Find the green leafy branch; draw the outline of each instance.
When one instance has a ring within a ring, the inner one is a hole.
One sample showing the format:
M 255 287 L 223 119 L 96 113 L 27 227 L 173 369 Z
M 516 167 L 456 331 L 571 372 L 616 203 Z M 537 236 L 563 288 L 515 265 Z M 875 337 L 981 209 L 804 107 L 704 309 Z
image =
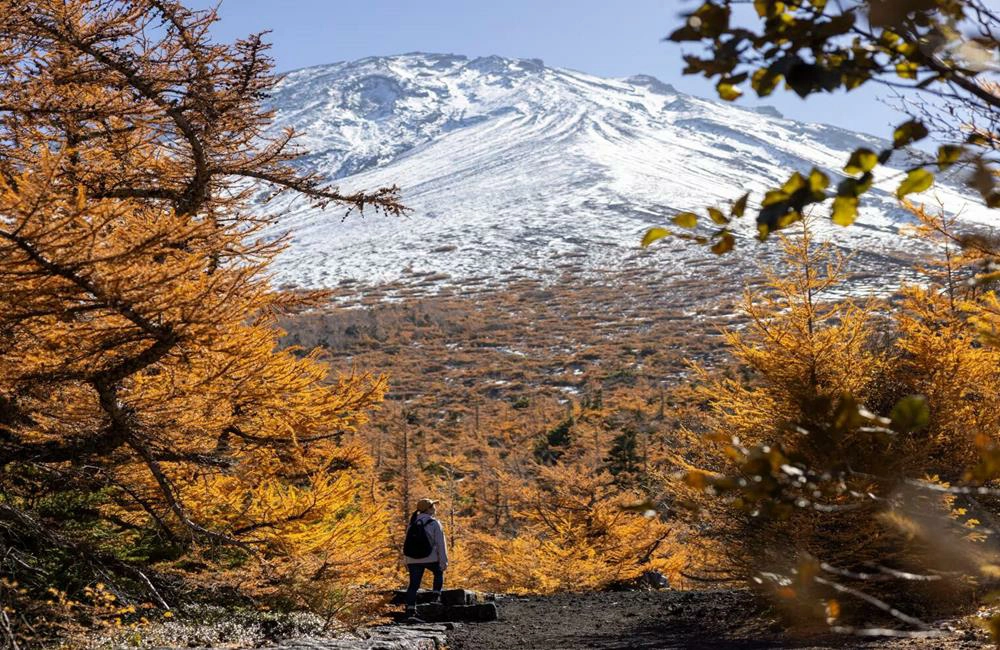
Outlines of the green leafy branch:
M 699 74 L 716 81 L 717 94 L 726 102 L 742 97 L 746 83 L 760 98 L 770 95 L 780 84 L 804 98 L 817 92 L 852 91 L 871 81 L 933 94 L 952 103 L 959 102 L 1000 123 L 1000 93 L 976 77 L 997 60 L 1000 49 L 993 34 L 1000 33 L 1000 18 L 979 0 L 881 0 L 828 2 L 824 0 L 753 0 L 760 31 L 732 24 L 734 0 L 707 0 L 685 15 L 685 23 L 666 39 L 676 42 L 700 42 L 708 48 L 708 56 L 686 54 L 684 74 Z M 887 164 L 893 153 L 929 136 L 929 129 L 923 120 L 911 119 L 894 129 L 892 146 L 878 153 L 864 147 L 853 151 L 843 170 L 847 176 L 829 193 L 830 177 L 815 168 L 806 175 L 796 172 L 780 187 L 766 191 L 756 218 L 760 239 L 799 220 L 806 206 L 833 198 L 830 215 L 835 224 L 850 225 L 856 220 L 863 195 L 873 187 L 875 167 Z M 898 199 L 931 188 L 936 173 L 960 163 L 974 167 L 969 183 L 989 207 L 1000 207 L 1000 195 L 991 153 L 1000 143 L 991 129 L 957 126 L 973 133 L 960 142 L 943 143 L 938 149 L 936 161 L 917 165 L 904 171 L 895 192 Z M 722 227 L 707 237 L 653 228 L 643 238 L 643 247 L 670 234 L 707 245 L 719 254 L 733 250 L 734 236 L 728 227 L 730 218 L 744 214 L 747 196 L 738 201 L 742 209 L 726 217 L 717 208 L 709 208 L 709 218 Z M 686 229 L 697 226 L 697 215 L 684 211 L 673 218 L 674 224 Z M 974 36 L 964 38 L 959 29 L 971 26 Z

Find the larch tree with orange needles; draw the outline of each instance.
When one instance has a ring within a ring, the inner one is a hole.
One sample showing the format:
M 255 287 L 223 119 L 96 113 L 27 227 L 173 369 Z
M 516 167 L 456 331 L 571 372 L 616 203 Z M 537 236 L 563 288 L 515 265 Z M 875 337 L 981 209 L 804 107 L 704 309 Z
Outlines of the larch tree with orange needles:
M 294 191 L 315 201 L 398 215 L 402 210 L 395 188 L 347 194 L 295 170 L 291 131 L 271 138 L 262 101 L 274 80 L 265 44 L 258 34 L 226 47 L 208 39 L 214 12 L 192 12 L 172 0 L 0 0 L 0 467 L 0 570 L 5 576 L 5 597 L 21 603 L 0 627 L 8 637 L 27 627 L 35 591 L 51 587 L 78 592 L 98 575 L 115 576 L 118 600 L 134 597 L 169 606 L 171 585 L 225 586 L 251 597 L 301 600 L 295 580 L 315 581 L 310 598 L 369 579 L 384 539 L 384 520 L 365 490 L 369 460 L 349 436 L 381 398 L 385 380 L 366 373 L 329 378 L 330 368 L 315 354 L 279 349 L 275 314 L 315 303 L 322 296 L 278 294 L 268 283 L 268 267 L 285 242 L 264 236 L 274 221 L 249 211 L 251 193 Z
M 615 394 L 606 407 L 570 408 L 554 402 L 547 421 L 522 409 L 512 409 L 503 420 L 489 423 L 487 438 L 491 443 L 471 440 L 456 446 L 457 456 L 466 455 L 465 463 L 451 462 L 468 470 L 458 495 L 462 541 L 453 559 L 466 583 L 477 587 L 521 593 L 551 593 L 568 590 L 594 590 L 635 579 L 646 571 L 661 570 L 675 583 L 687 558 L 677 541 L 682 528 L 660 517 L 641 488 L 625 484 L 608 459 L 622 414 L 634 422 L 635 399 Z
M 817 497 L 809 487 L 798 483 L 797 467 L 868 470 L 882 458 L 872 449 L 870 437 L 857 423 L 835 429 L 826 425 L 842 411 L 880 397 L 886 361 L 873 343 L 875 304 L 835 300 L 830 294 L 844 281 L 846 260 L 829 245 L 815 242 L 806 226 L 798 236 L 783 237 L 784 265 L 766 271 L 766 289 L 747 292 L 741 308 L 748 320 L 746 328 L 728 330 L 723 334 L 741 374 L 730 376 L 698 368 L 703 384 L 698 388 L 708 407 L 696 429 L 684 433 L 674 464 L 685 471 L 686 486 L 677 486 L 694 502 L 701 502 L 703 492 L 739 495 L 721 500 L 710 498 L 702 505 L 719 526 L 719 537 L 735 566 L 726 567 L 738 575 L 772 566 L 789 553 L 827 554 L 830 562 L 858 552 L 864 533 L 852 528 L 845 540 L 837 541 L 823 525 L 842 505 L 841 496 Z
M 676 546 L 676 528 L 649 510 L 646 517 L 632 510 L 642 497 L 638 492 L 620 489 L 610 472 L 595 470 L 583 462 L 567 459 L 565 463 L 536 467 L 536 476 L 513 487 L 505 529 L 495 530 L 480 527 L 469 534 L 468 571 L 480 584 L 521 593 L 552 593 L 562 591 L 598 590 L 616 582 L 632 580 L 645 571 L 658 570 L 674 578 L 686 559 Z
M 839 298 L 829 292 L 847 277 L 843 263 L 828 245 L 811 243 L 807 227 L 802 236 L 782 238 L 786 265 L 768 273 L 768 291 L 749 292 L 743 307 L 749 321 L 746 328 L 725 333 L 741 378 L 701 369 L 701 397 L 709 408 L 697 426 L 686 432 L 674 457 L 676 489 L 709 525 L 707 533 L 719 543 L 715 565 L 724 576 L 747 580 L 769 594 L 793 616 L 817 617 L 840 626 L 841 600 L 897 611 L 878 598 L 925 598 L 939 610 L 971 603 L 970 585 L 995 576 L 996 553 L 983 543 L 996 511 L 993 487 L 1000 465 L 997 438 L 1000 386 L 997 348 L 983 343 L 997 303 L 991 287 L 992 239 L 986 234 L 961 234 L 953 217 L 932 214 L 907 203 L 919 223 L 916 235 L 944 245 L 942 258 L 925 265 L 926 282 L 904 287 L 893 300 L 880 303 Z M 926 630 L 923 621 L 892 613 L 906 629 Z

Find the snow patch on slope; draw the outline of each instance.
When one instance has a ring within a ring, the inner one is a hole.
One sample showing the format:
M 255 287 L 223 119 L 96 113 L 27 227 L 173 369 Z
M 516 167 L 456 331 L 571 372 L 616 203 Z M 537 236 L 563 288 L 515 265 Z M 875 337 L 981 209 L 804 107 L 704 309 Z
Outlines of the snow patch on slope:
M 341 218 L 342 211 L 314 209 L 300 199 L 282 197 L 267 208 L 283 212 L 281 228 L 291 233 L 293 245 L 278 263 L 278 282 L 310 287 L 331 286 L 344 281 L 422 285 L 496 283 L 523 276 L 558 278 L 566 272 L 599 274 L 608 270 L 645 267 L 674 274 L 696 272 L 693 262 L 707 253 L 680 242 L 666 242 L 655 255 L 636 249 L 645 228 L 666 223 L 675 212 L 728 202 L 749 189 L 757 194 L 783 180 L 791 170 L 824 169 L 835 180 L 850 151 L 861 146 L 881 150 L 884 140 L 834 127 L 786 120 L 774 109 L 746 109 L 686 95 L 649 75 L 610 79 L 545 66 L 541 61 L 486 57 L 474 59 L 454 55 L 410 54 L 316 67 L 288 73 L 272 96 L 277 128 L 291 127 L 304 134 L 299 143 L 312 153 L 301 164 L 337 180 L 346 191 L 398 184 L 413 214 L 400 220 L 376 216 Z M 838 240 L 867 254 L 873 269 L 886 272 L 884 257 L 911 252 L 912 244 L 899 236 L 899 226 L 907 220 L 893 196 L 893 180 L 878 182 L 855 227 L 837 232 Z M 945 204 L 972 222 L 987 223 L 989 212 L 957 186 L 938 185 L 934 191 Z M 745 238 L 756 232 L 750 219 L 737 228 Z M 822 229 L 836 229 L 824 220 Z

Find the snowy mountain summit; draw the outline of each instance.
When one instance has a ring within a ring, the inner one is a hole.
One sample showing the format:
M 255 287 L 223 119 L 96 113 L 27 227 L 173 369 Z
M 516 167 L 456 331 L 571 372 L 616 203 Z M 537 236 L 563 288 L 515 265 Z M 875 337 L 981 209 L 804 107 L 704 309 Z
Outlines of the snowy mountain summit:
M 500 284 L 506 279 L 527 275 L 554 277 L 566 267 L 590 273 L 636 264 L 683 273 L 687 260 L 712 256 L 706 249 L 670 240 L 654 251 L 638 252 L 638 242 L 649 225 L 664 225 L 675 212 L 725 204 L 749 189 L 757 193 L 815 165 L 835 176 L 855 147 L 882 149 L 885 141 L 834 127 L 786 120 L 772 108 L 753 109 L 692 97 L 648 75 L 613 80 L 546 66 L 537 59 L 474 58 L 450 55 L 410 54 L 314 67 L 286 74 L 271 97 L 277 128 L 293 127 L 303 135 L 298 142 L 310 152 L 302 164 L 335 180 L 345 191 L 397 184 L 413 214 L 401 219 L 372 215 L 343 217 L 337 209 L 315 210 L 300 199 L 282 197 L 267 208 L 283 211 L 282 229 L 292 233 L 292 247 L 279 261 L 278 281 L 307 287 L 330 286 L 350 280 L 371 284 L 475 283 Z M 853 247 L 878 253 L 907 246 L 897 235 L 900 213 L 889 180 L 868 199 L 858 224 L 837 234 Z M 958 185 L 938 187 L 939 197 L 956 210 L 971 201 Z M 970 203 L 966 213 L 973 220 L 986 219 L 985 210 Z M 749 238 L 755 229 L 750 216 L 741 227 Z

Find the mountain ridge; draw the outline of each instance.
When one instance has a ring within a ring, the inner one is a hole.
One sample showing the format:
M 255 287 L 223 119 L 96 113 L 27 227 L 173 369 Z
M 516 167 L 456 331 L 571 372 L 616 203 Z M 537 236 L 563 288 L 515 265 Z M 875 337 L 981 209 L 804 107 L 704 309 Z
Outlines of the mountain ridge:
M 299 142 L 310 154 L 300 163 L 310 171 L 320 171 L 349 190 L 398 184 L 414 213 L 403 221 L 371 217 L 341 221 L 337 212 L 317 210 L 300 201 L 282 197 L 267 208 L 283 213 L 279 229 L 291 233 L 291 249 L 278 264 L 278 281 L 297 286 L 330 286 L 342 282 L 459 285 L 481 276 L 500 286 L 506 278 L 533 274 L 558 277 L 560 266 L 589 274 L 631 266 L 668 266 L 682 274 L 687 263 L 710 254 L 685 242 L 666 242 L 656 256 L 636 250 L 644 229 L 667 223 L 674 213 L 728 202 L 748 189 L 757 193 L 784 180 L 791 171 L 820 167 L 836 179 L 851 150 L 858 147 L 883 148 L 886 141 L 832 126 L 792 121 L 769 109 L 742 107 L 687 95 L 648 74 L 613 80 L 545 65 L 541 60 L 417 53 L 305 68 L 284 75 L 271 96 L 276 129 L 292 128 L 303 134 Z M 894 197 L 892 180 L 879 181 L 856 226 L 836 233 L 846 244 L 876 254 L 899 252 L 899 220 L 905 217 Z M 982 222 L 986 214 L 959 187 L 943 185 L 936 189 L 949 205 L 965 206 L 969 220 Z M 756 231 L 750 218 L 737 227 L 740 239 L 749 239 Z M 822 222 L 821 231 L 836 228 Z

